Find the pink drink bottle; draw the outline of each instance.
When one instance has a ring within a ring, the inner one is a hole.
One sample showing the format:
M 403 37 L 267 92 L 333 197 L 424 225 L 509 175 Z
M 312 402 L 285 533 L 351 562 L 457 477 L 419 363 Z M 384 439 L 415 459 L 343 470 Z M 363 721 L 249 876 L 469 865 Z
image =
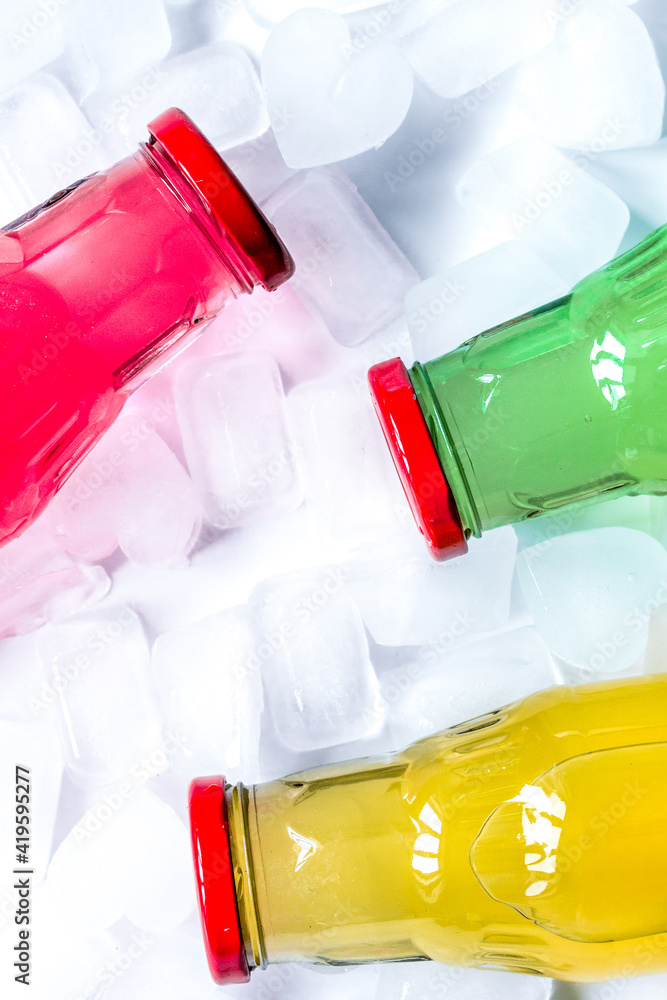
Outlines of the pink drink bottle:
M 229 300 L 260 285 L 271 291 L 293 274 L 294 262 L 269 223 L 211 145 L 182 111 L 170 108 L 148 125 L 150 137 L 134 155 L 55 194 L 50 200 L 0 230 L 0 545 L 21 533 L 35 519 L 91 447 L 117 417 L 130 393 L 180 349 L 184 337 L 206 325 Z

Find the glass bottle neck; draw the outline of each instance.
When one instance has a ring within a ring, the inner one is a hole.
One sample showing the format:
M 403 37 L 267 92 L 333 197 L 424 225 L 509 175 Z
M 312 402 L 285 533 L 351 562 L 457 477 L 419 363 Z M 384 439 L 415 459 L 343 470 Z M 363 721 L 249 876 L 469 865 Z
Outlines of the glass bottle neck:
M 159 142 L 150 142 L 139 145 L 140 153 L 144 155 L 148 162 L 216 252 L 230 275 L 239 284 L 238 292 L 252 293 L 255 281 L 215 218 L 209 207 L 196 189 L 163 150 Z
M 456 426 L 451 414 L 445 414 L 444 409 L 433 390 L 426 366 L 418 362 L 410 369 L 409 376 L 438 456 L 446 481 L 452 491 L 465 536 L 481 537 L 482 531 L 481 517 L 473 496 L 474 473 L 471 466 L 466 469 L 463 463 L 466 453 L 463 441 L 457 439 Z
M 230 844 L 236 893 L 239 922 L 249 968 L 266 968 L 267 962 L 264 940 L 258 910 L 253 861 L 251 851 L 250 824 L 250 799 L 249 790 L 241 782 L 225 790 L 230 836 Z

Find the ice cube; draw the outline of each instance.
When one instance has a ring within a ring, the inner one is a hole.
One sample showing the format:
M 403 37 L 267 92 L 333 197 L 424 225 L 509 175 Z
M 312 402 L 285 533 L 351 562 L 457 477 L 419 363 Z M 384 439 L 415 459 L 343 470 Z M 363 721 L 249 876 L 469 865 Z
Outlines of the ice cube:
M 535 628 L 520 627 L 457 649 L 454 640 L 430 644 L 422 649 L 412 662 L 384 673 L 381 678 L 381 689 L 395 746 L 402 746 L 457 724 L 494 710 L 539 690 L 559 683 L 561 678 L 548 649 Z
M 665 88 L 654 46 L 643 20 L 621 4 L 598 0 L 588 0 L 557 21 L 557 34 L 553 43 L 524 64 L 518 82 L 524 105 L 536 132 L 557 146 L 589 151 L 595 155 L 614 149 L 651 144 L 661 137 L 665 99 Z
M 85 102 L 86 112 L 95 125 L 106 133 L 116 154 L 121 156 L 134 151 L 138 143 L 146 139 L 146 123 L 170 106 L 178 106 L 188 114 L 211 142 L 222 150 L 254 138 L 265 132 L 269 122 L 259 78 L 247 53 L 237 44 L 221 42 L 179 55 L 130 77 L 102 87 L 93 93 Z
M 181 371 L 177 383 L 176 396 L 186 458 L 194 482 L 201 496 L 206 516 L 216 527 L 228 529 L 243 526 L 297 507 L 302 499 L 302 491 L 295 464 L 295 449 L 287 424 L 282 384 L 277 364 L 270 355 L 256 350 L 193 361 Z
M 529 245 L 512 239 L 427 279 L 408 291 L 405 305 L 415 356 L 419 361 L 427 361 L 450 351 L 471 337 L 565 295 L 569 290 L 567 283 L 539 258 Z
M 349 378 L 325 378 L 306 383 L 296 388 L 287 398 L 301 458 L 309 512 L 322 539 L 342 552 L 371 541 L 381 542 L 392 536 L 403 534 L 413 529 L 413 521 L 371 403 L 364 377 L 361 373 L 356 384 Z
M 13 204 L 19 215 L 44 201 L 74 181 L 108 165 L 108 158 L 102 147 L 103 136 L 95 131 L 61 83 L 56 78 L 43 74 L 26 81 L 0 97 L 0 176 L 3 186 L 9 184 Z
M 152 664 L 164 716 L 171 731 L 183 736 L 183 752 L 171 758 L 172 767 L 180 773 L 202 774 L 222 772 L 228 781 L 252 781 L 258 766 L 258 751 L 263 693 L 247 619 L 246 606 L 230 609 L 183 628 L 172 630 L 160 636 L 153 649 Z
M 467 0 L 462 2 L 440 4 L 440 10 L 421 27 L 409 34 L 405 40 L 406 50 L 414 69 L 429 87 L 444 98 L 456 98 L 485 83 L 549 43 L 554 36 L 556 0 Z
M 667 138 L 651 146 L 611 152 L 594 160 L 591 169 L 600 180 L 614 189 L 642 219 L 646 223 L 649 230 L 664 225 L 667 221 L 667 191 L 664 184 L 664 178 L 667 167 Z
M 184 824 L 172 808 L 146 789 L 127 782 L 106 792 L 76 824 L 55 852 L 48 870 L 48 887 L 64 917 L 76 925 L 91 930 L 101 930 L 125 916 L 143 930 L 157 933 L 173 929 L 188 917 L 194 902 L 194 882 L 191 869 L 191 854 L 188 833 Z
M 66 550 L 77 557 L 91 561 L 107 557 L 118 545 L 127 557 L 140 566 L 165 566 L 183 561 L 196 541 L 201 527 L 201 506 L 189 476 L 157 432 L 164 412 L 156 409 L 150 415 L 133 408 L 124 413 L 84 460 L 54 499 L 44 518 Z
M 419 280 L 416 272 L 383 228 L 350 181 L 336 170 L 307 172 L 284 185 L 267 201 L 267 211 L 295 259 L 297 272 L 291 284 L 306 304 L 319 312 L 333 337 L 344 346 L 358 345 L 400 316 L 406 291 Z
M 575 531 L 585 531 L 605 527 L 619 527 L 635 529 L 653 536 L 664 545 L 667 540 L 667 531 L 662 527 L 657 505 L 663 498 L 644 496 L 628 496 L 600 503 L 566 509 L 543 518 L 532 518 L 514 525 L 518 538 L 520 549 L 546 542 L 560 535 Z
M 142 627 L 136 614 L 128 607 L 116 607 L 47 627 L 39 634 L 38 643 L 49 689 L 55 693 L 58 709 L 56 716 L 68 767 L 74 779 L 80 784 L 103 785 L 123 778 L 161 748 L 160 722 L 149 674 L 149 652 Z
M 171 46 L 171 34 L 163 0 L 141 0 L 140 4 L 131 0 L 116 0 L 112 5 L 102 0 L 73 0 L 71 35 L 75 36 L 69 47 L 69 60 L 75 73 L 88 81 L 86 89 L 91 89 L 103 82 L 105 86 L 130 79 L 136 74 L 146 70 L 165 57 Z
M 626 528 L 601 528 L 561 536 L 523 550 L 517 561 L 518 577 L 525 601 L 539 631 L 552 652 L 590 676 L 611 675 L 630 668 L 641 658 L 646 646 L 651 615 L 667 601 L 667 554 L 660 543 L 642 532 Z
M 378 732 L 383 724 L 382 706 L 377 704 L 378 684 L 369 656 L 367 641 L 360 615 L 345 588 L 341 569 L 331 567 L 312 571 L 291 573 L 269 579 L 256 588 L 251 597 L 256 638 L 256 658 L 261 667 L 267 701 L 278 737 L 288 748 L 303 751 L 349 742 Z
M 550 1000 L 555 986 L 551 980 L 519 974 L 454 967 L 432 962 L 389 964 L 382 967 L 376 1000 Z
M 394 43 L 378 39 L 373 45 L 357 50 L 351 44 L 349 28 L 342 17 L 324 9 L 302 9 L 294 12 L 272 31 L 262 51 L 262 75 L 271 122 L 281 122 L 275 137 L 289 167 L 309 167 L 338 161 L 378 146 L 394 133 L 405 117 L 412 99 L 413 75 L 406 57 Z
M 29 632 L 52 620 L 61 618 L 83 610 L 100 600 L 109 590 L 111 580 L 100 566 L 81 566 L 65 553 L 53 538 L 42 519 L 31 526 L 23 535 L 4 546 L 0 551 L 0 638 Z
M 0 13 L 0 93 L 57 58 L 62 53 L 64 46 L 64 35 L 63 26 L 67 6 L 61 2 L 48 3 L 42 0 L 13 0 L 8 4 L 3 4 Z
M 62 774 L 62 758 L 56 733 L 49 719 L 44 718 L 31 723 L 0 719 L 0 853 L 9 862 L 0 874 L 0 900 L 4 901 L 15 880 L 11 873 L 12 869 L 24 867 L 34 872 L 33 882 L 38 882 L 44 877 L 50 855 Z M 19 815 L 26 815 L 26 831 L 17 831 L 16 827 Z M 21 842 L 16 837 L 28 837 Z M 17 810 L 17 804 L 21 806 L 21 814 Z M 2 916 L 6 912 L 2 903 Z
M 514 239 L 524 240 L 542 259 L 571 285 L 607 262 L 616 252 L 629 222 L 629 209 L 618 196 L 538 136 L 528 136 L 517 140 L 481 158 L 468 169 L 457 186 L 457 196 L 463 207 L 499 241 Z
M 418 645 L 457 641 L 478 633 L 495 630 L 503 626 L 509 617 L 511 583 L 517 546 L 516 535 L 510 526 L 486 533 L 481 539 L 471 539 L 468 554 L 447 562 L 437 563 L 430 556 L 422 540 L 415 532 L 408 538 L 391 546 L 378 546 L 374 552 L 367 551 L 348 567 L 350 591 L 374 640 L 383 645 Z
M 278 363 L 286 389 L 292 385 L 319 377 L 338 364 L 343 356 L 347 360 L 348 353 L 332 340 L 322 319 L 307 308 L 289 284 L 270 292 L 257 288 L 251 296 L 242 296 L 228 305 L 193 348 L 189 348 L 186 358 L 209 357 L 217 353 L 232 353 L 250 348 L 271 354 Z

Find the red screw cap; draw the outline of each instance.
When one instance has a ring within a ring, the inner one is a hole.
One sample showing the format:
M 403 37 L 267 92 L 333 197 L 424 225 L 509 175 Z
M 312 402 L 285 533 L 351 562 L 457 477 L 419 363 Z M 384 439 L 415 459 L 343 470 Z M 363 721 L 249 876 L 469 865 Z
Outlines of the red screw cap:
M 224 779 L 221 775 L 195 778 L 189 787 L 189 806 L 192 846 L 200 914 L 205 946 L 211 973 L 217 983 L 244 983 L 250 979 L 249 969 L 239 922 L 229 836 L 229 831 L 224 789 Z
M 414 517 L 435 559 L 446 560 L 465 554 L 468 549 L 453 495 L 443 473 L 439 460 L 406 368 L 399 357 L 373 366 L 368 374 L 373 403 Z
M 271 225 L 250 196 L 214 148 L 187 115 L 179 108 L 170 108 L 147 125 L 153 141 L 159 143 L 166 154 L 195 187 L 228 237 L 247 268 L 267 290 L 274 290 L 294 273 L 294 261 Z

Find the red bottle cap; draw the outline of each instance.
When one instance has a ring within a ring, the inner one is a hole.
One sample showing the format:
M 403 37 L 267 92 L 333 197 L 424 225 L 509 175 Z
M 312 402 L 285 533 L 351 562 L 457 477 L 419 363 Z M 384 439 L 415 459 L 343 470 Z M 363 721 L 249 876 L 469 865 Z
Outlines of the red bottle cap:
M 244 983 L 250 979 L 249 969 L 240 926 L 236 897 L 224 787 L 225 783 L 222 775 L 194 778 L 189 787 L 189 806 L 191 835 L 200 914 L 205 946 L 211 974 L 217 983 Z
M 439 460 L 406 368 L 399 357 L 372 366 L 368 374 L 373 402 L 407 498 L 420 531 L 424 535 L 432 555 L 439 560 L 449 559 L 465 554 L 468 549 L 453 495 L 443 473 Z
M 232 243 L 239 256 L 248 269 L 267 290 L 274 290 L 294 273 L 294 261 L 272 226 L 215 149 L 187 115 L 179 108 L 170 108 L 147 125 L 152 137 L 197 190 Z

